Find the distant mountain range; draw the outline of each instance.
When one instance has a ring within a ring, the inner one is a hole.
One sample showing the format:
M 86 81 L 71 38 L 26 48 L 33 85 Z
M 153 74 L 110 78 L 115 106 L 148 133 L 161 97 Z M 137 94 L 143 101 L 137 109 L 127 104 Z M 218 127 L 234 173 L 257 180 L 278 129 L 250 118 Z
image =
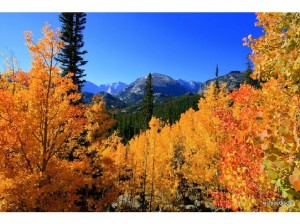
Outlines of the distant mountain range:
M 82 89 L 84 93 L 83 101 L 87 103 L 91 103 L 93 94 L 98 94 L 103 95 L 106 101 L 108 108 L 123 108 L 129 105 L 133 105 L 141 102 L 143 98 L 144 94 L 144 87 L 146 82 L 147 76 L 144 76 L 127 85 L 127 84 L 120 82 L 109 84 L 97 85 L 91 82 L 87 81 Z M 156 73 L 152 73 L 152 79 L 154 95 L 154 102 L 159 103 L 166 102 L 169 97 L 174 97 L 181 96 L 187 94 L 202 94 L 207 88 L 209 84 L 215 80 L 214 78 L 203 83 L 194 81 L 187 81 L 180 79 L 176 80 L 167 75 Z M 244 80 L 244 74 L 239 71 L 233 71 L 228 74 L 219 77 L 219 81 L 221 84 L 225 82 L 227 83 L 227 87 L 230 91 L 235 88 L 238 88 Z
M 193 93 L 198 92 L 199 89 L 201 84 L 202 84 L 201 82 L 191 81 L 188 82 L 184 80 L 180 79 L 178 79 L 177 82 L 188 90 L 188 91 Z
M 152 73 L 152 78 L 153 90 L 156 95 L 158 95 L 154 98 L 172 96 L 180 96 L 185 94 L 189 92 L 197 92 L 192 84 L 188 82 L 182 80 L 178 81 L 166 75 L 161 74 L 157 73 Z M 129 104 L 134 104 L 139 102 L 143 99 L 144 93 L 144 87 L 146 83 L 147 76 L 142 77 L 138 79 L 131 83 L 116 95 L 118 97 L 126 103 Z M 200 83 L 197 84 L 200 85 Z
M 99 85 L 100 91 L 105 92 L 112 94 L 116 94 L 123 90 L 127 85 L 126 83 L 121 82 L 117 82 L 115 83 L 107 84 L 103 84 Z
M 86 92 L 94 94 L 96 94 L 100 92 L 106 92 L 112 94 L 116 94 L 122 90 L 127 86 L 127 84 L 122 82 L 118 82 L 109 84 L 102 84 L 98 86 L 95 84 L 89 81 L 86 81 L 84 84 L 83 89 L 82 87 L 82 92 Z

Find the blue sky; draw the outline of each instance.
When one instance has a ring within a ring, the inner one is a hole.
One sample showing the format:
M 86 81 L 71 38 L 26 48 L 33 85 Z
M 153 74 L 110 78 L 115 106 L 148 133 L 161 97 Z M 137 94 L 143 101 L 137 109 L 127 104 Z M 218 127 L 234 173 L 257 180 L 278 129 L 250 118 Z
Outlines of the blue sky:
M 87 13 L 87 21 L 84 33 L 85 48 L 88 52 L 84 58 L 89 61 L 84 67 L 87 75 L 85 79 L 98 84 L 109 83 L 119 81 L 130 83 L 139 77 L 144 76 L 151 72 L 156 72 L 168 75 L 176 79 L 180 78 L 186 80 L 205 81 L 214 77 L 216 65 L 218 64 L 220 76 L 234 70 L 245 70 L 246 55 L 252 51 L 247 47 L 243 46 L 242 38 L 251 34 L 256 37 L 261 35 L 261 28 L 254 26 L 256 19 L 255 13 Z M 0 13 L 0 26 L 2 31 L 0 37 L 0 52 L 12 51 L 19 61 L 22 69 L 30 70 L 30 59 L 28 51 L 24 43 L 24 30 L 31 30 L 35 40 L 41 37 L 41 29 L 46 22 L 50 23 L 54 28 L 60 27 L 59 13 Z M 4 61 L 1 57 L 0 70 L 4 71 Z

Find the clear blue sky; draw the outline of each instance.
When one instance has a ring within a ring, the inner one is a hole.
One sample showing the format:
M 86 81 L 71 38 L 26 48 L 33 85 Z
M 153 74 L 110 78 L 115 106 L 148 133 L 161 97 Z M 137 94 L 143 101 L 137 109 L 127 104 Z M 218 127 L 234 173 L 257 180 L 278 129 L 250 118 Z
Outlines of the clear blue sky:
M 151 72 L 166 74 L 176 79 L 180 78 L 186 80 L 205 81 L 214 77 L 217 63 L 219 67 L 219 76 L 234 70 L 245 70 L 246 55 L 252 51 L 247 47 L 243 46 L 242 38 L 251 34 L 256 37 L 261 35 L 261 28 L 255 27 L 256 17 L 254 13 L 87 13 L 87 21 L 84 36 L 85 48 L 88 52 L 84 58 L 89 61 L 84 67 L 87 75 L 85 79 L 98 84 L 109 83 L 119 81 L 130 83 L 139 77 L 144 76 Z M 2 31 L 0 37 L 0 52 L 12 51 L 19 61 L 22 69 L 30 70 L 30 59 L 28 51 L 25 45 L 24 30 L 32 30 L 34 39 L 41 38 L 41 29 L 46 22 L 50 23 L 54 28 L 60 27 L 59 13 L 0 13 L 0 26 Z M 0 70 L 4 71 L 4 61 L 1 57 Z

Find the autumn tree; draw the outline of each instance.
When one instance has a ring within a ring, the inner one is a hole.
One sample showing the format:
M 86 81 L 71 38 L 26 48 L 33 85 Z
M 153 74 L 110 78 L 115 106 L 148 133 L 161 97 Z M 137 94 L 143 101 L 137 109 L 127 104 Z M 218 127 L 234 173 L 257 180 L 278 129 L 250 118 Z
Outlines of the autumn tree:
M 226 191 L 213 196 L 217 199 L 218 205 L 229 208 L 233 210 L 254 211 L 270 211 L 270 207 L 264 206 L 264 202 L 269 201 L 276 200 L 276 195 L 273 191 L 274 189 L 270 184 L 270 179 L 265 173 L 262 167 L 264 156 L 263 148 L 257 142 L 261 141 L 264 134 L 264 125 L 261 121 L 262 112 L 260 106 L 260 102 L 259 98 L 261 91 L 248 85 L 242 85 L 239 90 L 233 91 L 230 95 L 233 102 L 232 106 L 225 110 L 219 110 L 217 115 L 221 121 L 221 129 L 226 140 L 220 144 L 221 152 L 221 162 L 219 166 L 220 172 L 219 179 Z
M 113 136 L 109 138 L 108 131 L 111 128 L 115 121 L 107 114 L 105 102 L 102 96 L 97 95 L 93 97 L 93 104 L 86 106 L 85 114 L 87 121 L 85 128 L 86 133 L 87 149 L 80 154 L 79 157 L 87 166 L 84 176 L 89 180 L 81 191 L 82 197 L 82 211 L 103 211 L 106 206 L 116 200 L 118 191 L 117 190 L 116 185 L 118 178 L 117 168 L 115 164 L 115 158 L 116 150 L 112 147 L 115 145 Z
M 280 193 L 284 200 L 289 199 L 295 202 L 291 205 L 284 205 L 279 208 L 283 211 L 295 211 L 299 210 L 299 200 L 298 175 L 297 171 L 299 166 L 298 152 L 299 152 L 299 87 L 299 68 L 299 25 L 300 13 L 257 13 L 258 22 L 255 24 L 262 27 L 265 34 L 258 38 L 254 38 L 250 35 L 245 40 L 245 44 L 252 48 L 253 52 L 251 58 L 254 64 L 254 69 L 253 78 L 267 82 L 262 85 L 261 99 L 262 121 L 265 125 L 262 147 L 264 150 L 264 166 L 267 173 L 275 187 L 275 191 Z
M 254 64 L 254 69 L 253 78 L 257 78 L 258 80 L 267 81 L 272 77 L 281 80 L 289 81 L 294 84 L 299 84 L 300 77 L 299 74 L 300 69 L 299 64 L 299 17 L 300 17 L 299 13 L 257 13 L 257 17 L 258 21 L 255 25 L 263 28 L 263 35 L 257 38 L 252 37 L 250 34 L 248 38 L 244 38 L 245 44 L 252 48 L 254 53 L 250 56 Z
M 129 141 L 127 153 L 127 163 L 131 170 L 132 174 L 131 178 L 128 179 L 128 189 L 124 191 L 134 198 L 134 195 L 139 194 L 138 201 L 140 201 L 140 211 L 153 211 L 159 208 L 164 209 L 171 210 L 176 197 L 176 189 L 178 182 L 176 182 L 176 169 L 173 169 L 174 165 L 174 160 L 173 145 L 172 140 L 175 138 L 169 138 L 169 141 L 165 141 L 168 136 L 173 133 L 169 126 L 162 127 L 159 119 L 153 117 L 149 123 L 150 129 L 140 133 L 140 134 Z M 174 135 L 178 135 L 177 131 Z
M 230 99 L 224 84 L 220 85 L 220 90 L 216 92 L 216 86 L 212 83 L 204 94 L 204 98 L 201 98 L 198 103 L 199 111 L 190 110 L 183 114 L 178 124 L 181 125 L 182 135 L 184 136 L 184 140 L 183 144 L 185 148 L 183 154 L 186 162 L 183 165 L 183 174 L 189 182 L 197 184 L 207 199 L 207 203 L 212 200 L 208 197 L 209 190 L 220 188 L 218 177 L 219 173 L 219 166 L 221 155 L 220 145 L 224 140 L 224 134 L 221 129 L 221 120 L 216 116 L 219 110 L 228 108 Z
M 77 86 L 72 81 L 72 73 L 62 77 L 55 63 L 54 59 L 64 44 L 59 38 L 59 33 L 52 30 L 48 24 L 42 30 L 44 37 L 35 44 L 29 31 L 25 33 L 26 41 L 32 60 L 32 69 L 27 73 L 22 71 L 16 72 L 8 71 L 1 80 L 0 97 L 1 97 L 0 114 L 1 138 L 0 137 L 2 167 L 1 168 L 1 185 L 0 189 L 2 198 L 1 210 L 8 211 L 76 211 L 75 202 L 78 198 L 75 192 L 82 186 L 81 171 L 82 163 L 69 163 L 61 158 L 73 147 L 72 138 L 80 134 L 84 128 L 85 120 L 82 115 L 84 111 L 81 105 L 73 105 L 72 102 L 81 98 L 78 93 L 67 94 L 71 90 L 77 90 Z
M 85 113 L 88 120 L 88 124 L 86 125 L 87 135 L 86 139 L 90 144 L 90 149 L 95 149 L 99 148 L 99 145 L 94 145 L 97 144 L 101 144 L 101 143 L 104 139 L 108 137 L 108 131 L 112 126 L 115 122 L 110 116 L 107 112 L 106 109 L 105 102 L 103 97 L 96 94 L 93 98 L 93 104 L 89 105 L 87 105 L 86 111 Z
M 221 145 L 222 155 L 220 166 L 221 175 L 219 179 L 226 191 L 212 194 L 216 201 L 217 205 L 230 208 L 234 210 L 239 209 L 249 211 L 295 211 L 299 210 L 298 179 L 298 158 L 297 160 L 299 138 L 297 134 L 299 130 L 298 118 L 299 114 L 299 96 L 298 92 L 299 78 L 297 67 L 298 49 L 294 44 L 298 37 L 298 27 L 294 25 L 299 19 L 299 15 L 286 13 L 261 13 L 257 15 L 259 21 L 257 25 L 263 26 L 265 35 L 258 38 L 253 38 L 249 35 L 247 44 L 252 48 L 254 53 L 250 56 L 254 63 L 254 71 L 252 77 L 262 81 L 261 89 L 255 89 L 243 84 L 240 89 L 235 91 L 231 95 L 234 104 L 229 110 L 219 111 L 218 115 L 221 120 L 224 134 L 230 140 Z M 292 204 L 284 203 L 271 206 L 265 201 L 285 201 L 292 200 Z

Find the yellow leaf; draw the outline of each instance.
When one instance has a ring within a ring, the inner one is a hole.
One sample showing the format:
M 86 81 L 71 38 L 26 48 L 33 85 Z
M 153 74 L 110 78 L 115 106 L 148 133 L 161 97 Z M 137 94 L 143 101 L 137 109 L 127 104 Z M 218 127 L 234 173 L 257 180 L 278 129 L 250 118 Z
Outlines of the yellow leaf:
M 290 177 L 289 175 L 289 180 L 292 185 L 296 191 L 300 191 L 300 170 L 296 168 L 295 168 L 292 175 Z

